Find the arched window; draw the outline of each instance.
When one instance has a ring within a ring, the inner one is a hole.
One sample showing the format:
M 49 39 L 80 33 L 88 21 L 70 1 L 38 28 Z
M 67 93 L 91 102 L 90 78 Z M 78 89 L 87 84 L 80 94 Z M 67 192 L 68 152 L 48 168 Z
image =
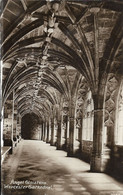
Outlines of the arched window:
M 115 137 L 115 141 L 116 145 L 123 145 L 123 82 L 122 82 L 119 92 L 118 98 L 117 101 L 117 105 L 116 120 L 116 126 Z
M 92 141 L 93 139 L 93 120 L 94 118 L 93 113 L 94 107 L 93 103 L 92 94 L 90 90 L 87 94 L 86 99 L 84 104 L 84 108 L 83 121 L 83 128 L 82 128 L 83 130 L 82 135 L 82 139 L 85 140 Z

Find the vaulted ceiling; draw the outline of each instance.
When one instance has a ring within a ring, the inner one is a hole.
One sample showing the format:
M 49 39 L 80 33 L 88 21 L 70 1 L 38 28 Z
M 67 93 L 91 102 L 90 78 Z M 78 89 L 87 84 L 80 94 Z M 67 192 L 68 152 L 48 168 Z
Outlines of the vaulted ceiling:
M 99 81 L 104 72 L 116 72 L 122 75 L 122 52 L 123 44 L 122 40 L 123 30 L 123 19 L 122 14 L 123 8 L 123 4 L 122 0 L 102 1 L 60 0 L 62 1 L 28 0 L 4 0 L 2 3 L 3 11 L 1 16 L 2 20 L 2 50 L 3 72 L 3 98 L 4 103 L 11 93 L 14 92 L 15 101 L 18 105 L 18 110 L 22 116 L 32 110 L 36 113 L 39 113 L 47 115 L 51 112 L 53 105 L 59 104 L 61 100 L 60 98 L 62 94 L 66 100 L 69 100 L 75 87 L 75 82 L 81 78 L 83 83 L 85 79 L 92 90 L 92 91 L 96 91 Z

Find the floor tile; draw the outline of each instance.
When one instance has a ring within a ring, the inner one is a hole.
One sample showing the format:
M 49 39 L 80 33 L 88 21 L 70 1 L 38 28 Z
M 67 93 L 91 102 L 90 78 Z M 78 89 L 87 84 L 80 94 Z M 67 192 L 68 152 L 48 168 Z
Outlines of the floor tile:
M 123 195 L 122 188 L 123 190 L 123 185 L 111 177 L 103 173 L 93 173 L 89 172 L 90 165 L 86 163 L 79 159 L 75 158 L 71 158 L 67 157 L 67 153 L 64 151 L 58 151 L 53 145 L 53 147 L 41 141 L 26 140 L 22 140 L 18 147 L 18 150 L 5 161 L 2 167 L 2 175 L 4 178 L 4 184 L 10 184 L 11 180 L 20 181 L 26 180 L 33 181 L 45 182 L 49 189 L 32 190 L 26 189 L 28 190 L 14 190 L 4 189 L 2 184 L 2 188 L 3 194 L 1 195 L 61 195 Z

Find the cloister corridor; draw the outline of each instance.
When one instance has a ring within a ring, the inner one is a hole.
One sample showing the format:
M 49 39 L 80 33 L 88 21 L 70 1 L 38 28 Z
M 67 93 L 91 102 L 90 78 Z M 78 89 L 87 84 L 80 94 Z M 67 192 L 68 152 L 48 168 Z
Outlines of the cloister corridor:
M 65 151 L 57 150 L 55 146 L 50 146 L 50 144 L 37 140 L 21 140 L 17 147 L 12 155 L 9 155 L 9 158 L 6 158 L 2 167 L 2 179 L 4 180 L 4 184 L 2 187 L 2 193 L 5 195 L 123 195 L 123 185 L 110 176 L 103 173 L 93 173 L 89 171 L 89 164 L 77 158 L 67 157 L 67 153 Z M 20 186 L 16 189 L 11 189 L 7 186 L 13 187 L 11 186 Z M 26 186 L 26 189 L 17 189 L 22 186 Z M 36 189 L 38 185 L 41 189 Z
M 2 175 L 2 195 L 123 195 L 123 186 L 122 182 L 123 178 L 123 0 L 1 0 L 1 15 L 0 38 L 1 50 L 0 55 L 1 59 L 0 66 L 0 117 L 1 143 L 2 153 L 1 157 Z

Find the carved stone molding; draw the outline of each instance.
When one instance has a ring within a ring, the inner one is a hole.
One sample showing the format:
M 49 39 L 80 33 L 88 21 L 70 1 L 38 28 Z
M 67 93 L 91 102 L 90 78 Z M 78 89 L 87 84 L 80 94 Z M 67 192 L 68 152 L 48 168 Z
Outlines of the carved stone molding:
M 80 110 L 83 109 L 83 105 L 86 97 L 87 91 L 88 93 L 88 86 L 86 82 L 87 81 L 83 82 L 82 82 L 79 87 L 77 95 L 76 104 L 76 110 Z
M 69 111 L 69 102 L 64 100 L 62 110 L 63 117 L 65 114 L 65 116 L 68 115 Z
M 115 111 L 116 107 L 116 102 L 117 92 L 118 86 L 119 84 L 117 79 L 115 75 L 114 74 L 110 74 L 108 80 L 107 85 L 107 89 L 105 103 L 105 116 L 104 121 L 106 126 L 113 126 L 114 124 Z
M 121 111 L 123 107 L 123 83 L 122 86 L 119 97 L 118 106 L 118 111 Z
M 80 129 L 82 126 L 82 118 L 77 118 L 76 121 L 76 128 Z
M 83 83 L 83 80 L 81 84 L 80 82 L 80 84 L 77 95 L 76 104 L 76 127 L 77 129 L 81 129 L 82 125 L 83 112 L 83 108 L 85 100 L 88 90 L 88 86 L 85 80 Z

